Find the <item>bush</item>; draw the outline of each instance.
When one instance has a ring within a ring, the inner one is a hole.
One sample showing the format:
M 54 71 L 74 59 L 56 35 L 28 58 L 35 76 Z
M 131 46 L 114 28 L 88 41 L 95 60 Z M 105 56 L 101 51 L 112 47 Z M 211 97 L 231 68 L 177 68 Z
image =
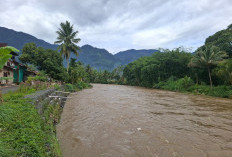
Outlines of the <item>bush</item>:
M 66 92 L 75 92 L 76 91 L 74 86 L 71 84 L 66 84 L 64 88 Z
M 200 94 L 212 96 L 219 97 L 228 98 L 232 98 L 232 86 L 220 86 L 212 87 L 205 85 L 200 85 L 194 84 L 193 80 L 189 77 L 186 77 L 176 80 L 172 77 L 165 82 L 162 82 L 162 81 L 156 84 L 154 84 L 153 88 L 168 90 L 173 91 L 186 92 L 190 92 L 196 94 Z
M 92 86 L 90 85 L 89 84 L 82 81 L 78 81 L 77 83 L 73 85 L 74 84 L 66 84 L 64 89 L 65 89 L 66 92 L 75 92 L 81 90 L 85 88 L 88 88 Z
M 32 81 L 39 81 L 44 82 L 48 81 L 48 76 L 42 71 L 40 71 L 37 75 L 32 77 L 28 77 L 27 81 L 26 82 L 31 84 Z
M 88 88 L 89 86 L 89 84 L 82 81 L 78 81 L 80 82 L 76 82 L 78 83 L 76 84 L 75 85 L 76 88 L 81 90 L 85 88 Z
M 59 84 L 54 84 L 54 88 L 57 90 L 61 90 L 61 88 Z
M 162 81 L 157 84 L 154 85 L 153 88 L 163 89 L 167 90 L 176 91 L 188 91 L 189 88 L 194 84 L 193 80 L 189 77 L 186 76 L 186 77 L 179 79 L 175 81 L 175 78 L 174 77 L 170 77 L 166 82 L 162 82 Z
M 210 88 L 212 87 L 209 86 L 199 85 L 195 85 L 191 87 L 191 91 L 194 93 L 198 94 L 202 94 L 212 96 L 226 98 L 231 98 L 232 96 L 232 86 L 218 86 Z

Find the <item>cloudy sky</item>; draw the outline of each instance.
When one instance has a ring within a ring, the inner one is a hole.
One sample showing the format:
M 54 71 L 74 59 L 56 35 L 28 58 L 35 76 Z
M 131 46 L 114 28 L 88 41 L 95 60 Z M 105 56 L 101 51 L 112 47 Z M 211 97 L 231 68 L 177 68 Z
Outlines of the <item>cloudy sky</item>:
M 79 37 L 82 39 L 79 45 L 89 44 L 96 47 L 105 48 L 113 54 L 121 50 L 131 49 L 168 48 L 173 48 L 181 46 L 196 48 L 204 43 L 205 38 L 226 27 L 232 23 L 232 0 L 0 0 L 0 26 L 9 28 L 31 34 L 39 38 L 52 43 L 56 40 L 56 35 L 55 31 L 58 29 L 60 22 L 68 20 L 73 24 L 75 29 L 79 30 Z

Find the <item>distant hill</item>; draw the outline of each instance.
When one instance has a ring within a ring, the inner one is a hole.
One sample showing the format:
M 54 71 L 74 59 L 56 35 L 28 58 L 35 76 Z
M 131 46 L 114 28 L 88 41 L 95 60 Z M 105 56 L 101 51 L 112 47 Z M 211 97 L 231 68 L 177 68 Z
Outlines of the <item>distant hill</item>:
M 141 57 L 145 56 L 149 56 L 153 53 L 159 51 L 155 49 L 151 49 L 145 50 L 146 49 L 138 50 L 132 49 L 130 50 L 122 51 L 114 55 L 117 59 L 121 60 L 121 62 L 124 66 L 125 65 L 135 60 L 136 60 Z
M 113 55 L 107 51 L 108 50 L 96 48 L 90 45 L 85 45 L 81 47 L 81 50 L 78 57 L 77 58 L 77 60 L 82 62 L 87 65 L 88 64 L 97 69 L 106 70 L 111 70 L 120 65 L 121 65 L 121 61 L 114 57 L 114 55 Z M 76 55 L 75 57 L 72 53 L 71 57 L 74 58 L 76 58 Z
M 14 31 L 14 30 L 3 27 L 0 27 L 0 42 L 8 43 L 8 45 L 12 46 L 20 50 L 22 49 L 24 44 L 32 42 L 36 43 L 37 46 L 40 46 L 49 49 L 56 49 L 57 47 L 57 45 L 54 45 L 44 41 L 44 40 L 39 39 L 29 34 L 28 34 L 21 32 Z
M 113 55 L 107 51 L 107 50 L 94 47 L 90 45 L 85 45 L 81 47 L 81 52 L 80 52 L 78 57 L 77 57 L 72 54 L 71 53 L 71 58 L 77 58 L 78 61 L 80 61 L 86 65 L 89 64 L 93 67 L 97 69 L 106 70 L 111 70 L 120 65 L 125 65 L 143 56 L 148 56 L 157 51 L 158 50 L 133 50 L 135 49 L 130 50 L 122 51 L 114 55 Z M 26 43 L 34 42 L 38 46 L 44 47 L 44 48 L 56 50 L 57 46 L 58 45 L 51 44 L 43 40 L 37 38 L 29 34 L 21 32 L 18 32 L 14 30 L 3 27 L 0 27 L 0 42 L 7 43 L 8 43 L 9 46 L 13 46 L 18 49 L 21 50 Z M 66 61 L 64 59 L 64 65 L 66 65 Z

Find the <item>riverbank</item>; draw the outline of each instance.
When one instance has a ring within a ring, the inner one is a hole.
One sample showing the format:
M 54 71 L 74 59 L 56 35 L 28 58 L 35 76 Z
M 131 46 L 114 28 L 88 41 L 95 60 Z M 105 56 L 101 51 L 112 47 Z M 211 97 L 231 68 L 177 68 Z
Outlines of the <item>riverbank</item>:
M 60 150 L 59 144 L 56 137 L 56 124 L 58 124 L 62 110 L 63 105 L 61 99 L 56 99 L 55 94 L 53 100 L 47 96 L 49 95 L 53 95 L 52 93 L 57 94 L 54 89 L 46 89 L 46 87 L 40 88 L 35 88 L 31 86 L 27 86 L 21 85 L 17 91 L 7 93 L 3 95 L 3 101 L 0 105 L 0 156 L 5 157 L 19 156 L 42 157 L 48 157 L 52 156 L 57 157 L 62 157 L 62 154 Z M 64 86 L 64 90 L 70 92 L 81 90 L 77 85 L 73 88 L 70 84 Z M 87 87 L 86 83 L 81 83 L 83 84 L 82 88 Z M 59 96 L 65 97 L 68 95 L 62 95 Z M 71 88 L 72 91 L 70 91 L 70 86 Z
M 158 83 L 153 85 L 153 88 L 179 92 L 184 93 L 191 93 L 197 95 L 204 95 L 216 97 L 227 98 L 232 98 L 232 86 L 227 85 L 215 86 L 212 87 L 208 85 L 202 85 L 194 84 L 192 80 L 188 77 L 184 77 L 184 78 L 176 80 L 170 79 L 166 81 L 162 81 Z
M 232 86 L 227 85 L 215 86 L 211 87 L 208 85 L 202 85 L 190 83 L 186 82 L 185 78 L 180 79 L 175 81 L 172 80 L 162 81 L 158 83 L 153 85 L 152 87 L 150 86 L 137 85 L 124 83 L 118 83 L 116 82 L 112 83 L 108 82 L 107 84 L 118 85 L 126 85 L 136 87 L 143 87 L 149 89 L 156 89 L 168 91 L 178 92 L 187 94 L 200 95 L 210 96 L 215 97 L 224 98 L 228 98 L 232 99 Z
M 3 95 L 3 103 L 0 104 L 0 156 L 6 157 L 17 156 L 39 156 L 43 157 L 50 156 L 55 156 L 59 157 L 62 156 L 58 143 L 56 139 L 54 122 L 58 122 L 60 115 L 62 110 L 58 104 L 47 106 L 44 109 L 42 116 L 38 112 L 38 111 L 32 103 L 30 99 L 23 98 L 27 95 L 32 94 L 41 89 L 36 89 L 34 88 L 21 86 L 18 91 L 8 93 Z

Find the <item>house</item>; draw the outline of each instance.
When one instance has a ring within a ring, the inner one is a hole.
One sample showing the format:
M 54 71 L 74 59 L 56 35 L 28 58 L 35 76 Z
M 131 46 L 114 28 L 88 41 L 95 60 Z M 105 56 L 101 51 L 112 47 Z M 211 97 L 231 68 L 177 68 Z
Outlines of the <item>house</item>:
M 8 84 L 25 82 L 28 76 L 35 76 L 36 74 L 35 72 L 31 71 L 29 71 L 27 67 L 23 64 L 22 64 L 17 61 L 16 60 L 16 56 L 18 56 L 19 55 L 15 52 L 11 52 L 12 57 L 8 60 L 2 70 L 0 70 L 0 78 L 3 78 L 1 79 L 0 80 L 1 84 Z M 8 45 L 5 43 L 0 43 L 0 47 L 4 47 Z

